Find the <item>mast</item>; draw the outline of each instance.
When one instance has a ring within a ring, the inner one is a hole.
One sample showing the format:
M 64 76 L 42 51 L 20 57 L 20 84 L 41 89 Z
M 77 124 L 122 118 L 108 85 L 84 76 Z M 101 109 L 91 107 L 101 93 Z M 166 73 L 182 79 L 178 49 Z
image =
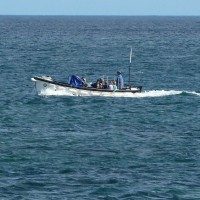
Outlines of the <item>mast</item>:
M 129 71 L 129 85 L 131 88 L 131 79 L 130 81 L 131 77 L 131 69 L 132 55 L 132 48 L 131 46 L 130 54 L 130 58 Z

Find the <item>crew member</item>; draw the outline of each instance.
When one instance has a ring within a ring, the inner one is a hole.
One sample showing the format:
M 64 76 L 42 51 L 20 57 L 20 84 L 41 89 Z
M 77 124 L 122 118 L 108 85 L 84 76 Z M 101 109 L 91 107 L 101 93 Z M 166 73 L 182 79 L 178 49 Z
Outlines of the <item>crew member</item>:
M 118 90 L 119 89 L 123 89 L 124 85 L 123 76 L 122 78 L 121 71 L 117 71 L 117 77 L 116 82 Z

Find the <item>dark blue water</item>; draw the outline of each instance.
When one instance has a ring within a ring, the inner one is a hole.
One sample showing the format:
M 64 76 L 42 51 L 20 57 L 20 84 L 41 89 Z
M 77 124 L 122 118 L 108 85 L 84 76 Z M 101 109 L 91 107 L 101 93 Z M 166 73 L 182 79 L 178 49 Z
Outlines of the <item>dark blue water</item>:
M 56 17 L 0 16 L 0 83 L 1 87 L 0 100 L 0 199 L 24 200 L 31 199 L 47 200 L 52 199 L 75 199 L 140 200 L 148 199 L 159 200 L 163 199 L 186 200 L 200 199 L 200 60 L 200 17 Z M 83 75 L 92 81 L 103 75 L 113 78 L 119 68 L 123 72 L 124 80 L 128 82 L 129 48 L 133 48 L 134 57 L 132 61 L 132 76 L 133 84 L 143 85 L 144 89 L 142 94 L 134 98 L 77 97 L 55 96 L 36 96 L 31 80 L 32 76 L 49 75 L 60 80 L 67 80 L 68 76 L 72 74 Z

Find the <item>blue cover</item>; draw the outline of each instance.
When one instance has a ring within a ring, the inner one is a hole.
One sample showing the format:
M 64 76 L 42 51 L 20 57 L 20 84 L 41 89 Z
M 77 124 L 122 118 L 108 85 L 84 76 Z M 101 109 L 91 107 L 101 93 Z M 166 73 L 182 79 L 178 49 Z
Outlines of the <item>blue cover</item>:
M 73 86 L 83 86 L 84 84 L 83 80 L 78 77 L 79 76 L 72 75 L 70 76 L 69 77 L 69 84 Z

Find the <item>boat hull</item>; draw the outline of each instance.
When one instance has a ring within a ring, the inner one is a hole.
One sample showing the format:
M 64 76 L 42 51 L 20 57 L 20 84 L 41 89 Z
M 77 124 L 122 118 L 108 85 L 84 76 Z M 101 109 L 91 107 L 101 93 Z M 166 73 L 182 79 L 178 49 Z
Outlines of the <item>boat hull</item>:
M 115 97 L 127 97 L 134 96 L 135 93 L 140 93 L 142 89 L 142 87 L 140 86 L 134 87 L 130 89 L 131 88 L 129 88 L 122 90 L 116 90 L 116 91 L 105 89 L 100 89 L 88 87 L 75 87 L 70 85 L 66 83 L 54 81 L 51 77 L 46 77 L 42 76 L 44 77 L 34 77 L 31 79 L 35 84 L 35 88 L 38 95 L 56 95 L 75 96 L 96 96 Z

